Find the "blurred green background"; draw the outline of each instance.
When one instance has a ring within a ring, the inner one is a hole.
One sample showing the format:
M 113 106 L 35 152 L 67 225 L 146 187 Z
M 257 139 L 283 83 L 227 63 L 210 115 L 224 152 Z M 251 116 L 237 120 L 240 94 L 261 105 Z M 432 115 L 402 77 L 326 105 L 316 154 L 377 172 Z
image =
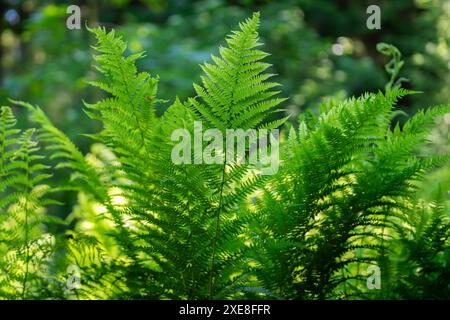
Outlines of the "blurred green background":
M 405 64 L 401 75 L 411 80 L 405 87 L 425 92 L 402 101 L 402 105 L 409 114 L 417 109 L 450 101 L 450 0 L 412 0 L 378 1 L 343 0 L 337 1 L 311 0 L 259 1 L 251 0 L 201 0 L 197 1 L 175 0 L 152 0 L 72 1 L 2 0 L 0 32 L 1 48 L 0 104 L 8 104 L 7 97 L 40 105 L 49 115 L 51 119 L 86 151 L 89 142 L 79 134 L 97 131 L 96 125 L 82 113 L 82 100 L 95 101 L 100 93 L 85 83 L 97 76 L 92 68 L 92 37 L 84 26 L 100 25 L 117 29 L 129 43 L 130 52 L 145 50 L 147 54 L 140 67 L 160 76 L 160 98 L 169 100 L 166 106 L 161 104 L 161 112 L 177 96 L 184 98 L 192 94 L 192 82 L 198 80 L 200 72 L 199 64 L 210 58 L 210 52 L 216 52 L 219 45 L 224 43 L 224 36 L 241 21 L 255 11 L 260 11 L 262 16 L 261 36 L 265 45 L 264 50 L 272 53 L 268 60 L 273 66 L 273 72 L 278 74 L 277 81 L 283 84 L 283 95 L 289 98 L 285 106 L 292 113 L 297 114 L 307 109 L 315 109 L 323 99 L 331 97 L 344 97 L 382 89 L 388 80 L 383 66 L 389 59 L 376 51 L 376 44 L 381 41 L 393 44 L 402 52 Z M 66 29 L 67 7 L 72 4 L 80 5 L 83 24 L 81 30 Z M 371 3 L 381 7 L 381 30 L 369 30 L 366 26 L 366 9 Z M 449 132 L 445 124 L 440 130 L 446 139 Z

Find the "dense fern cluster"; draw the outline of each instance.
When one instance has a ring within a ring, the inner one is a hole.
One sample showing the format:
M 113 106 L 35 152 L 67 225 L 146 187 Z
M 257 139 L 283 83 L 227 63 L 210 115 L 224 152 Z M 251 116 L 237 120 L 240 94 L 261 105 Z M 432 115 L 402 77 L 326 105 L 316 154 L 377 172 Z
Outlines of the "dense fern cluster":
M 107 97 L 95 103 L 86 103 L 86 114 L 102 123 L 102 131 L 90 137 L 96 141 L 88 155 L 82 154 L 66 135 L 55 127 L 40 108 L 20 101 L 39 128 L 22 132 L 15 127 L 15 119 L 9 107 L 2 107 L 0 121 L 0 298 L 117 299 L 214 299 L 237 298 L 303 299 L 344 298 L 449 298 L 449 218 L 445 200 L 425 201 L 416 193 L 425 174 L 445 163 L 447 157 L 419 153 L 419 147 L 426 142 L 435 118 L 450 111 L 450 106 L 440 106 L 418 113 L 402 126 L 392 126 L 396 101 L 411 92 L 389 87 L 386 93 L 367 94 L 359 98 L 324 104 L 319 116 L 302 117 L 297 128 L 287 124 L 281 140 L 280 171 L 272 176 L 261 175 L 259 168 L 244 161 L 206 164 L 176 164 L 170 159 L 175 142 L 170 137 L 174 130 L 183 128 L 193 133 L 195 121 L 202 121 L 203 129 L 215 128 L 225 133 L 227 129 L 278 128 L 286 123 L 286 118 L 273 121 L 283 99 L 278 97 L 277 84 L 268 80 L 274 75 L 266 72 L 270 65 L 262 61 L 268 55 L 258 48 L 258 17 L 256 13 L 227 38 L 227 47 L 221 47 L 217 56 L 202 66 L 204 73 L 200 84 L 194 84 L 196 96 L 182 102 L 177 98 L 162 116 L 156 116 L 155 106 L 162 102 L 157 95 L 158 77 L 136 69 L 136 62 L 143 54 L 125 55 L 126 43 L 112 32 L 99 28 L 91 30 L 97 39 L 95 65 L 103 77 L 91 84 L 105 91 Z M 77 203 L 65 221 L 47 215 L 46 210 L 57 203 L 53 194 L 62 189 L 77 193 Z M 368 266 L 377 265 L 381 271 L 381 290 L 369 290 L 367 286 Z M 62 169 L 71 173 L 64 188 L 53 186 L 50 172 Z M 51 151 L 50 160 L 41 156 L 42 146 Z

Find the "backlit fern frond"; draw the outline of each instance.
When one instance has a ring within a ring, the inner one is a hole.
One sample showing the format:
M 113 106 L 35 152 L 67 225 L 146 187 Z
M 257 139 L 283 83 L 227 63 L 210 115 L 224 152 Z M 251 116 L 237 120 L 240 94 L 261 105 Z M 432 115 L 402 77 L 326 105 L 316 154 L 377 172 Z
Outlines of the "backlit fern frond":
M 355 289 L 364 290 L 366 269 L 370 265 L 381 265 L 391 239 L 396 237 L 397 227 L 407 223 L 406 214 L 411 207 L 415 194 L 415 181 L 421 179 L 422 175 L 435 167 L 436 162 L 428 157 L 417 154 L 417 147 L 425 142 L 430 126 L 416 126 L 417 123 L 430 123 L 435 117 L 449 112 L 449 106 L 433 109 L 425 115 L 420 113 L 405 124 L 403 130 L 398 127 L 389 129 L 392 109 L 397 99 L 407 92 L 393 89 L 385 94 L 368 95 L 356 100 L 352 99 L 330 108 L 327 113 L 321 115 L 313 128 L 302 122 L 298 132 L 291 131 L 285 153 L 285 164 L 280 174 L 272 181 L 265 197 L 266 201 L 260 204 L 262 221 L 258 224 L 271 240 L 261 242 L 262 252 L 261 257 L 276 259 L 269 249 L 281 242 L 280 237 L 286 237 L 278 260 L 267 261 L 262 259 L 261 265 L 274 265 L 269 271 L 276 274 L 285 274 L 284 285 L 280 285 L 280 280 L 272 281 L 270 274 L 263 271 L 262 277 L 269 288 L 294 298 L 332 298 L 337 294 L 352 295 Z
M 45 223 L 50 221 L 45 212 L 47 206 L 59 203 L 48 196 L 54 192 L 50 186 L 46 184 L 46 180 L 51 176 L 48 172 L 49 167 L 42 163 L 44 157 L 38 154 L 39 149 L 38 144 L 33 137 L 34 130 L 27 130 L 19 135 L 19 130 L 14 129 L 15 121 L 10 108 L 2 106 L 0 118 L 0 146 L 1 151 L 0 180 L 0 279 L 0 297 L 10 299 L 27 299 L 41 297 L 40 287 L 45 285 L 45 277 L 49 261 L 52 257 L 55 238 L 45 232 Z

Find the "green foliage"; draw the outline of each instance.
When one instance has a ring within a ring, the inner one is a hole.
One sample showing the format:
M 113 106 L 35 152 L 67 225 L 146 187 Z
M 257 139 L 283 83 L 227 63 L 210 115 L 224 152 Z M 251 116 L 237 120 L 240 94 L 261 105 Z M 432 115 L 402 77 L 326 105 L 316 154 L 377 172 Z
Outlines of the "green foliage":
M 389 293 L 386 298 L 421 299 L 441 299 L 450 295 L 450 286 L 447 280 L 450 276 L 448 265 L 450 261 L 449 238 L 450 223 L 448 207 L 442 203 L 442 199 L 434 203 L 427 204 L 421 203 L 417 204 L 416 209 L 409 214 L 408 221 L 411 228 L 398 230 L 403 236 L 393 243 L 391 254 L 392 269 L 387 280 Z
M 51 234 L 45 233 L 44 222 L 51 222 L 45 214 L 45 207 L 57 203 L 49 198 L 49 194 L 58 190 L 44 183 L 51 176 L 47 173 L 49 168 L 43 161 L 44 157 L 38 154 L 39 149 L 38 144 L 33 136 L 34 130 L 30 129 L 22 133 L 14 128 L 16 121 L 9 107 L 2 107 L 0 118 L 0 178 L 0 213 L 0 270 L 0 296 L 12 299 L 20 298 L 25 299 L 42 297 L 41 287 L 44 285 L 48 262 L 53 252 L 54 238 Z
M 395 102 L 410 92 L 391 84 L 386 93 L 366 94 L 359 98 L 322 104 L 320 116 L 301 117 L 298 128 L 291 128 L 282 141 L 280 171 L 271 177 L 261 175 L 257 167 L 245 162 L 210 164 L 173 164 L 171 155 L 175 142 L 171 140 L 172 131 L 181 128 L 193 132 L 194 121 L 203 121 L 204 129 L 217 128 L 224 134 L 226 129 L 279 128 L 287 118 L 273 121 L 271 115 L 280 111 L 277 84 L 268 80 L 274 75 L 265 71 L 271 66 L 262 60 L 268 55 L 259 49 L 259 13 L 239 24 L 240 30 L 231 33 L 210 63 L 203 63 L 201 85 L 194 84 L 195 96 L 182 101 L 178 97 L 162 116 L 157 116 L 156 107 L 164 101 L 158 97 L 158 77 L 137 70 L 136 62 L 144 57 L 143 53 L 127 54 L 127 44 L 112 31 L 96 28 L 91 30 L 97 40 L 95 61 L 102 78 L 90 83 L 108 95 L 96 103 L 85 103 L 85 112 L 102 126 L 100 133 L 88 136 L 96 141 L 89 154 L 84 155 L 63 132 L 56 128 L 40 108 L 23 102 L 14 102 L 26 108 L 38 130 L 20 134 L 10 108 L 3 107 L 0 120 L 0 208 L 1 298 L 132 299 L 203 299 L 258 298 L 298 299 L 373 298 L 408 298 L 417 286 L 421 297 L 449 298 L 448 287 L 433 282 L 448 277 L 448 211 L 421 200 L 416 191 L 424 176 L 444 163 L 448 157 L 420 153 L 418 147 L 425 144 L 435 118 L 450 112 L 450 106 L 440 106 L 419 112 L 402 126 L 393 124 Z M 59 163 L 52 169 L 65 170 L 71 174 L 64 188 L 77 193 L 77 202 L 66 224 L 74 223 L 72 230 L 48 235 L 44 230 L 56 222 L 44 210 L 56 202 L 49 196 L 61 189 L 44 183 L 50 179 L 43 158 L 37 155 L 39 142 L 52 152 L 51 159 Z M 365 285 L 368 265 L 379 265 L 382 273 L 382 291 L 369 291 Z M 67 273 L 74 268 L 78 269 L 82 287 L 70 287 L 72 277 Z M 416 263 L 405 266 L 406 260 Z
M 397 125 L 392 131 L 389 125 L 394 114 L 393 106 L 397 99 L 408 92 L 394 89 L 386 94 L 369 94 L 359 98 L 328 106 L 328 110 L 317 119 L 301 122 L 298 130 L 291 129 L 285 151 L 283 169 L 266 190 L 263 200 L 258 205 L 260 213 L 258 227 L 265 235 L 257 251 L 265 286 L 289 298 L 346 298 L 371 296 L 365 287 L 367 266 L 379 265 L 383 271 L 387 269 L 385 257 L 394 239 L 402 239 L 405 234 L 402 229 L 415 227 L 409 225 L 408 212 L 414 208 L 415 189 L 422 176 L 442 163 L 446 158 L 417 155 L 417 147 L 424 143 L 434 118 L 450 111 L 449 106 L 441 107 L 418 113 L 406 123 L 402 129 Z M 430 241 L 438 241 L 449 250 L 447 242 L 430 233 Z M 272 274 L 283 275 L 282 279 L 274 278 Z
M 405 61 L 404 76 L 410 79 L 412 88 L 428 94 L 411 96 L 400 105 L 410 114 L 424 106 L 446 103 L 449 99 L 450 74 L 448 70 L 450 9 L 447 0 L 420 1 L 400 0 L 395 1 L 381 0 L 376 3 L 382 10 L 382 29 L 374 31 L 366 28 L 368 1 L 343 0 L 339 2 L 300 0 L 268 1 L 203 0 L 185 1 L 179 0 L 121 1 L 93 1 L 81 3 L 82 19 L 90 26 L 101 25 L 115 29 L 126 37 L 131 52 L 147 51 L 151 53 L 150 57 L 139 61 L 139 67 L 162 75 L 159 85 L 163 99 L 171 99 L 176 95 L 183 99 L 193 94 L 192 79 L 196 79 L 201 71 L 196 65 L 208 58 L 210 52 L 217 52 L 216 45 L 230 28 L 258 9 L 266 17 L 262 22 L 260 31 L 267 51 L 271 53 L 272 73 L 278 74 L 285 95 L 291 98 L 287 107 L 296 113 L 316 108 L 324 98 L 355 96 L 382 88 L 385 82 L 383 71 L 384 62 L 374 48 L 378 42 L 392 43 L 399 48 Z M 67 8 L 74 1 L 62 0 L 55 2 L 29 0 L 26 6 L 19 1 L 7 2 L 2 9 L 2 15 L 11 9 L 16 10 L 20 18 L 17 24 L 9 24 L 6 18 L 2 20 L 0 31 L 2 40 L 0 104 L 5 104 L 8 97 L 30 101 L 42 106 L 53 122 L 86 152 L 90 142 L 78 133 L 98 131 L 95 123 L 83 117 L 79 100 L 97 101 L 102 94 L 86 84 L 86 80 L 92 80 L 94 75 L 90 70 L 92 40 L 83 25 L 81 31 L 64 29 Z M 336 55 L 330 50 L 334 42 L 343 46 L 343 55 Z M 23 114 L 18 112 L 17 117 L 23 121 Z

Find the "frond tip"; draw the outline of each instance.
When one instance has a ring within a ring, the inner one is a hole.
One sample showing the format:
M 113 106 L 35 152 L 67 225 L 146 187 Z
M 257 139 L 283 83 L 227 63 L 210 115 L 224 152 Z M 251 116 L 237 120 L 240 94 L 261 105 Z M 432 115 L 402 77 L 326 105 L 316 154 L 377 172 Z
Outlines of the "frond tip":
M 214 64 L 206 63 L 201 67 L 206 75 L 201 77 L 202 85 L 193 84 L 197 95 L 201 100 L 190 98 L 189 102 L 194 111 L 205 121 L 222 130 L 226 128 L 239 128 L 246 129 L 259 127 L 270 114 L 281 111 L 274 109 L 286 99 L 278 98 L 272 98 L 280 92 L 272 90 L 280 84 L 267 81 L 274 74 L 264 73 L 271 65 L 262 61 L 268 54 L 255 48 L 261 45 L 257 31 L 259 26 L 259 14 L 255 13 L 252 18 L 240 24 L 240 30 L 232 32 L 226 39 L 228 47 L 220 47 L 220 57 L 212 56 Z M 276 123 L 266 124 L 266 128 L 270 128 Z

